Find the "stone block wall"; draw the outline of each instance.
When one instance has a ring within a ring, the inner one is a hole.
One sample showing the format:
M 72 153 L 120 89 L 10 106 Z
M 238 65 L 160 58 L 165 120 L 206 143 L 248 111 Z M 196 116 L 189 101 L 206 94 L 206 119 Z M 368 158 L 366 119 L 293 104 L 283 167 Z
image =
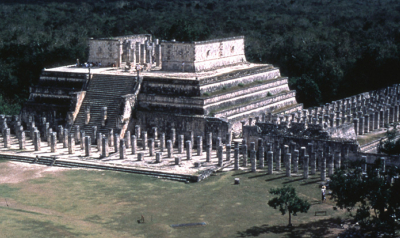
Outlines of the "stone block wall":
M 122 48 L 120 40 L 116 39 L 92 39 L 90 40 L 89 41 L 89 56 L 88 61 L 91 62 L 98 62 L 102 64 L 103 66 L 107 66 L 111 64 L 116 64 L 114 65 L 119 66 L 121 59 Z
M 168 71 L 174 71 L 195 72 L 211 70 L 218 68 L 236 64 L 239 63 L 246 62 L 244 51 L 244 36 L 228 38 L 206 41 L 202 41 L 190 43 L 172 41 L 170 42 L 162 42 L 162 69 Z

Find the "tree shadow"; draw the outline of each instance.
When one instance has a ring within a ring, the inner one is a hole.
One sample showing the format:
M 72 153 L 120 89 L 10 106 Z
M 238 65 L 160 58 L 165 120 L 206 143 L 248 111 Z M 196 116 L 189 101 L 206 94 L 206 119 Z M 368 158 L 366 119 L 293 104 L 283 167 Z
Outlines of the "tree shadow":
M 282 183 L 282 184 L 286 184 L 298 181 L 304 180 L 305 179 L 301 177 L 301 178 L 290 180 Z
M 309 179 L 309 181 L 301 184 L 299 185 L 302 186 L 312 184 L 314 184 L 322 180 L 319 178 L 312 178 L 314 179 Z
M 329 230 L 332 228 L 340 228 L 341 220 L 340 218 L 331 218 L 327 219 L 321 220 L 304 224 L 297 225 L 292 227 L 284 226 L 271 226 L 267 225 L 257 226 L 252 227 L 244 231 L 237 231 L 237 237 L 256 237 L 265 234 L 273 233 L 274 234 L 280 234 L 280 237 L 295 238 L 299 238 L 307 236 L 308 237 L 323 237 L 333 233 Z
M 271 181 L 283 178 L 287 177 L 284 175 L 279 177 L 268 179 L 264 180 L 266 181 Z

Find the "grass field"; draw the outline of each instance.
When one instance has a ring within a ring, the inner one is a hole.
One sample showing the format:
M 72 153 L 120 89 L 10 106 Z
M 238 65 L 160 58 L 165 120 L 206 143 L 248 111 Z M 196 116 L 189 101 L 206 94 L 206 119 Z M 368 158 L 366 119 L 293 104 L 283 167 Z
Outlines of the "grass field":
M 200 183 L 187 184 L 162 180 L 145 176 L 114 172 L 87 170 L 64 170 L 43 166 L 4 161 L 0 162 L 0 237 L 254 237 L 335 237 L 340 219 L 345 217 L 344 211 L 334 210 L 331 200 L 321 205 L 320 200 L 319 180 L 316 176 L 304 181 L 301 177 L 285 178 L 283 174 L 269 175 L 262 173 L 250 173 L 242 171 L 232 172 L 221 172 Z M 290 184 L 296 188 L 301 197 L 308 199 L 312 205 L 308 213 L 292 217 L 294 228 L 287 228 L 288 216 L 282 216 L 279 211 L 269 207 L 267 203 L 271 196 L 268 192 L 270 188 L 282 186 L 284 184 Z M 178 228 L 171 228 L 171 224 L 193 223 L 206 222 L 205 226 Z M 314 216 L 314 211 L 327 211 L 327 216 Z M 241 178 L 241 185 L 232 185 L 235 177 Z M 145 218 L 145 224 L 136 222 L 142 214 Z

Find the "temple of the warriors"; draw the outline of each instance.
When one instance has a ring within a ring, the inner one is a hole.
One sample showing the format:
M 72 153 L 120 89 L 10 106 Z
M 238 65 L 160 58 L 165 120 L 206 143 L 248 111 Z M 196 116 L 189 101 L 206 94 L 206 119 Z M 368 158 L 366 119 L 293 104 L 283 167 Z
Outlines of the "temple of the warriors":
M 398 164 L 399 158 L 379 154 L 379 141 L 385 134 L 387 128 L 399 121 L 399 85 L 357 95 L 330 103 L 320 107 L 304 109 L 296 100 L 296 92 L 289 89 L 288 78 L 281 76 L 279 69 L 269 64 L 257 64 L 246 61 L 244 46 L 246 41 L 243 36 L 195 42 L 160 41 L 147 34 L 89 40 L 89 56 L 86 63 L 77 59 L 77 64 L 43 70 L 38 84 L 30 88 L 30 96 L 19 115 L 9 116 L 0 114 L 0 157 L 21 161 L 55 166 L 97 168 L 139 173 L 184 181 L 200 181 L 213 172 L 222 169 L 248 169 L 252 171 L 263 170 L 270 174 L 285 171 L 287 176 L 300 173 L 306 178 L 319 172 L 323 181 L 349 160 L 362 159 L 366 168 L 376 160 L 383 160 L 387 165 Z

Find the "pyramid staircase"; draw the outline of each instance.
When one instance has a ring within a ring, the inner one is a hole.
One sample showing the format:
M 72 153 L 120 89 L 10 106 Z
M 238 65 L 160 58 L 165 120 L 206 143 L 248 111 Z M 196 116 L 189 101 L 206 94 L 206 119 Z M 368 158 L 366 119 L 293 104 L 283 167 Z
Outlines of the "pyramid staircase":
M 117 129 L 117 122 L 121 113 L 121 105 L 123 102 L 123 96 L 134 93 L 137 80 L 135 76 L 124 76 L 100 74 L 94 74 L 89 83 L 85 98 L 82 103 L 82 104 L 71 131 L 74 132 L 76 124 L 80 126 L 80 130 L 84 130 L 87 135 L 91 135 L 93 126 L 97 126 L 97 132 L 104 134 L 108 133 L 108 129 Z M 102 125 L 102 107 L 107 107 L 107 120 L 104 127 Z M 88 124 L 85 124 L 86 114 L 85 110 L 88 106 L 90 109 L 90 120 Z

